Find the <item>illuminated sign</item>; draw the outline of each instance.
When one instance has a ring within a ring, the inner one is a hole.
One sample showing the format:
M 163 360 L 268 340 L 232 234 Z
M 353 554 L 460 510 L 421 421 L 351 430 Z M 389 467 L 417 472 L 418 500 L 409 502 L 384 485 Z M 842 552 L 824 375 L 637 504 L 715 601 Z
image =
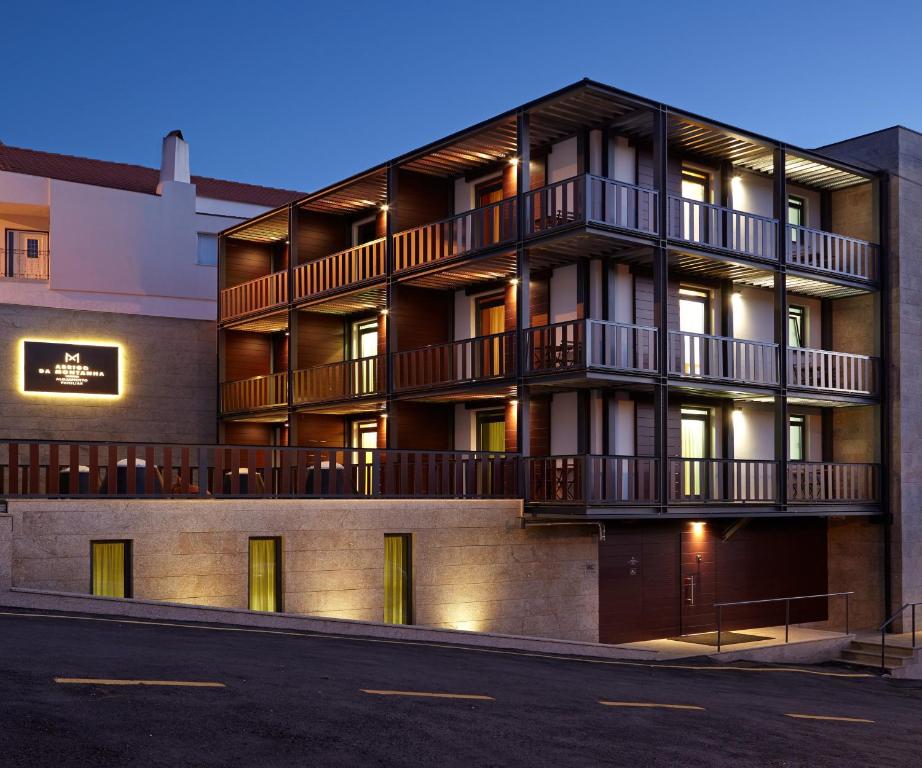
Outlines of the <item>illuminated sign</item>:
M 118 396 L 120 392 L 119 359 L 119 347 L 114 346 L 24 340 L 23 345 L 22 365 L 23 369 L 23 391 L 27 393 L 99 395 L 106 396 Z

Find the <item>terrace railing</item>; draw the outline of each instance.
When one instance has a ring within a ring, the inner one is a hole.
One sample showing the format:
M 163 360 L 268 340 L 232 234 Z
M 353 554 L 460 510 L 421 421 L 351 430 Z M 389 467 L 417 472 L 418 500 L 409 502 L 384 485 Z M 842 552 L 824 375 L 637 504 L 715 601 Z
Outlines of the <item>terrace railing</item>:
M 277 373 L 221 383 L 221 408 L 223 413 L 243 412 L 286 405 L 288 401 L 288 388 L 287 373 Z
M 878 359 L 870 356 L 797 347 L 789 347 L 787 351 L 788 379 L 788 386 L 813 390 L 849 394 L 876 395 L 878 391 Z
M 354 497 L 509 498 L 519 497 L 517 454 L 452 451 L 415 451 L 338 448 L 334 449 L 257 446 L 185 445 L 109 443 L 20 442 L 0 441 L 0 495 L 7 497 L 34 496 L 98 497 L 243 496 L 270 497 Z
M 526 364 L 528 373 L 549 373 L 585 369 L 596 369 L 605 371 L 643 373 L 655 373 L 657 369 L 656 328 L 623 323 L 586 319 L 579 319 L 526 329 Z
M 21 249 L 0 249 L 0 278 L 6 278 L 44 280 L 49 279 L 49 250 Z
M 293 398 L 295 404 L 301 404 L 337 401 L 379 395 L 383 392 L 385 387 L 384 374 L 385 356 L 372 356 L 363 358 L 337 362 L 294 371 L 293 376 Z
M 803 462 L 790 462 L 787 467 L 787 490 L 788 502 L 794 504 L 829 503 L 871 503 L 879 501 L 879 465 L 870 463 Z
M 359 286 L 384 277 L 386 261 L 386 238 L 381 238 L 321 258 L 300 264 L 293 270 L 294 288 L 294 301 L 306 299 L 336 291 Z
M 840 278 L 876 281 L 878 276 L 879 246 L 867 241 L 801 226 L 787 225 L 787 264 L 805 268 Z
M 668 237 L 698 245 L 725 250 L 755 258 L 777 260 L 775 246 L 778 221 L 775 219 L 676 196 L 668 196 Z
M 676 503 L 748 503 L 773 502 L 777 500 L 777 461 L 767 460 L 692 458 L 669 458 L 668 466 L 669 501 Z
M 395 353 L 392 357 L 394 390 L 401 391 L 439 387 L 475 381 L 486 381 L 514 376 L 516 372 L 516 335 L 514 330 L 502 333 L 482 336 Z
M 222 290 L 220 298 L 220 320 L 225 321 L 236 319 L 260 311 L 286 304 L 288 300 L 288 272 L 286 270 L 272 273 Z
M 778 345 L 773 343 L 679 331 L 668 331 L 668 371 L 670 375 L 764 386 L 778 385 Z
M 586 455 L 528 457 L 523 459 L 526 463 L 527 501 L 534 503 L 563 504 L 621 504 L 630 505 L 655 504 L 658 500 L 657 485 L 658 459 L 649 457 Z
M 585 174 L 551 184 L 528 192 L 525 196 L 525 211 L 526 235 L 536 235 L 576 223 L 596 223 L 644 234 L 657 234 L 657 191 L 648 188 L 597 176 Z
M 459 214 L 443 220 L 400 232 L 394 235 L 394 270 L 397 274 L 477 252 L 485 249 L 513 243 L 516 237 L 517 219 L 517 198 L 509 198 L 504 200 Z

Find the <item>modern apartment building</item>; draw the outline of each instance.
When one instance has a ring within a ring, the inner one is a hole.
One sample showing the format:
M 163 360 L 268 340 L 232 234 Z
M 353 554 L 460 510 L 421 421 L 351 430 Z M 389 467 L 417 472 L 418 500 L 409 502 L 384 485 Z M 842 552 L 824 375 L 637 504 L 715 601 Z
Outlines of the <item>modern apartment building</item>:
M 585 80 L 223 230 L 218 241 L 217 445 L 135 444 L 7 445 L 3 496 L 98 496 L 98 501 L 62 499 L 80 531 L 51 528 L 81 550 L 59 574 L 43 579 L 38 540 L 13 540 L 13 584 L 75 591 L 93 566 L 88 541 L 125 543 L 139 571 L 131 582 L 138 597 L 617 643 L 714 630 L 719 603 L 851 591 L 851 602 L 824 599 L 794 603 L 790 619 L 835 628 L 876 626 L 896 605 L 922 598 L 922 572 L 914 566 L 914 412 L 898 399 L 914 387 L 907 356 L 916 317 L 896 286 L 911 292 L 918 236 L 901 218 L 916 191 L 901 180 L 922 176 L 911 161 L 919 135 L 899 128 L 810 151 Z M 723 610 L 724 627 L 757 627 L 785 621 L 783 604 L 761 604 Z M 51 509 L 49 501 L 11 501 L 24 529 Z M 110 496 L 174 496 L 100 509 Z

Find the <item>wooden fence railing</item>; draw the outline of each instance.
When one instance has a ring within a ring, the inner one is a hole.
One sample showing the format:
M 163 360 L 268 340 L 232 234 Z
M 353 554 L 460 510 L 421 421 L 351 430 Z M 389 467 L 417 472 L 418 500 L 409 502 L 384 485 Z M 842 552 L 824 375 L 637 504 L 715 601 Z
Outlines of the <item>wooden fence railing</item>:
M 222 290 L 220 298 L 220 320 L 226 321 L 288 303 L 288 270 L 271 273 Z
M 527 501 L 535 503 L 566 504 L 655 504 L 658 500 L 657 485 L 658 459 L 649 457 L 585 455 L 526 457 Z
M 788 502 L 792 504 L 841 502 L 845 503 L 866 502 L 875 502 L 879 500 L 879 465 L 871 463 L 799 462 L 791 462 L 787 468 L 787 490 Z
M 787 351 L 788 379 L 788 386 L 816 390 L 873 395 L 878 393 L 878 359 L 870 356 L 797 347 L 789 347 Z
M 517 224 L 517 198 L 509 198 L 504 200 L 459 214 L 442 220 L 394 234 L 394 272 L 399 273 L 515 241 Z
M 668 223 L 669 237 L 695 244 L 731 251 L 751 257 L 777 261 L 776 244 L 777 220 L 775 219 L 676 196 L 668 196 Z
M 526 365 L 529 373 L 546 373 L 589 368 L 602 370 L 653 373 L 657 372 L 657 328 L 607 321 L 582 319 L 526 328 Z
M 293 398 L 295 404 L 326 402 L 370 396 L 381 394 L 385 389 L 384 372 L 385 356 L 373 356 L 364 358 L 349 360 L 293 371 Z
M 252 377 L 247 379 L 225 382 L 221 384 L 221 409 L 223 413 L 234 413 L 278 406 L 287 405 L 288 400 L 287 373 L 278 373 L 268 375 Z
M 696 378 L 703 378 L 755 385 L 775 385 L 779 382 L 778 369 L 778 345 L 773 343 L 678 331 L 668 331 L 668 372 L 672 375 Z
M 668 463 L 668 476 L 669 498 L 670 502 L 685 503 L 773 502 L 777 500 L 777 461 L 767 460 L 690 458 L 669 458 Z
M 427 451 L 237 446 L 5 441 L 0 443 L 0 495 L 7 497 L 32 496 L 130 496 L 165 497 L 170 496 L 369 497 L 516 498 L 518 494 L 518 458 L 517 454 L 452 451 Z
M 876 281 L 878 277 L 879 246 L 867 241 L 801 226 L 787 225 L 787 260 L 788 264 L 822 272 L 838 277 L 871 281 Z
M 381 238 L 324 257 L 300 264 L 293 271 L 295 301 L 325 294 L 333 291 L 354 287 L 384 277 L 386 269 L 386 238 Z
M 394 390 L 399 391 L 510 377 L 516 374 L 516 335 L 514 330 L 502 333 L 482 336 L 395 353 L 392 357 Z

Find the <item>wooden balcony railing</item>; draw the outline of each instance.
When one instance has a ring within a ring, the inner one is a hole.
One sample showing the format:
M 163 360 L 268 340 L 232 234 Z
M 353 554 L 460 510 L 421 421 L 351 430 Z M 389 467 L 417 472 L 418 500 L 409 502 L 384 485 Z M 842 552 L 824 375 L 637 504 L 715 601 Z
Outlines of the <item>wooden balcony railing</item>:
M 825 503 L 870 503 L 879 501 L 879 465 L 870 463 L 796 462 L 787 465 L 787 490 L 788 502 L 794 504 Z
M 645 234 L 657 234 L 657 192 L 652 189 L 597 176 L 585 174 L 554 183 L 526 193 L 525 198 L 526 235 L 535 235 L 574 223 L 587 222 L 602 224 Z
M 528 457 L 522 460 L 526 461 L 527 501 L 534 503 L 573 504 L 655 504 L 658 500 L 657 486 L 658 460 L 650 457 L 582 455 L 576 456 Z
M 381 238 L 321 258 L 303 263 L 296 267 L 293 272 L 294 286 L 294 301 L 305 299 L 339 290 L 352 288 L 384 277 L 386 270 L 386 238 Z
M 679 331 L 670 331 L 668 338 L 668 371 L 671 375 L 694 378 L 708 379 L 755 385 L 770 386 L 778 384 L 778 344 Z
M 288 270 L 272 273 L 222 290 L 220 300 L 220 318 L 223 322 L 288 303 Z
M 400 273 L 473 253 L 488 248 L 513 243 L 516 237 L 517 221 L 517 198 L 510 198 L 439 221 L 394 234 L 394 272 Z
M 299 370 L 293 372 L 293 399 L 295 404 L 302 404 L 338 401 L 378 395 L 382 394 L 385 388 L 384 373 L 385 356 L 373 356 L 364 358 L 342 361 Z
M 770 460 L 670 458 L 668 462 L 668 481 L 670 503 L 710 503 L 773 502 L 777 500 L 776 478 L 777 474 L 777 462 Z
M 288 399 L 288 390 L 287 373 L 279 373 L 226 382 L 221 384 L 221 408 L 223 413 L 235 413 L 287 405 Z
M 878 359 L 870 356 L 797 347 L 789 347 L 787 352 L 788 378 L 788 386 L 813 390 L 850 394 L 876 395 L 878 391 Z
M 525 329 L 527 371 L 531 373 L 549 373 L 582 369 L 647 373 L 657 372 L 656 328 L 599 320 L 581 319 Z
M 668 234 L 670 238 L 729 251 L 755 258 L 777 260 L 776 246 L 777 220 L 770 218 L 676 196 L 668 196 Z
M 514 331 L 477 337 L 396 353 L 392 356 L 394 389 L 400 391 L 438 387 L 476 381 L 484 381 L 514 376 L 516 372 L 516 335 Z
M 878 269 L 879 249 L 877 245 L 863 240 L 800 226 L 787 225 L 787 261 L 790 265 L 806 268 L 841 278 L 875 281 L 878 279 Z
M 167 497 L 171 496 L 344 497 L 518 498 L 518 455 L 482 452 L 304 448 L 265 446 L 190 445 L 0 441 L 0 492 L 1 496 Z

